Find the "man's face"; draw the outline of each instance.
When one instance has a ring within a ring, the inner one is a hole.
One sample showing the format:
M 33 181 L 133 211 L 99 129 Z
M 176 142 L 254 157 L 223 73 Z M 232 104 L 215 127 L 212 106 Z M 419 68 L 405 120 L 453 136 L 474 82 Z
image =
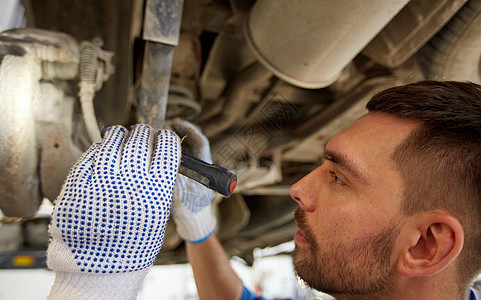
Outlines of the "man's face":
M 294 265 L 297 273 L 308 284 L 315 289 L 338 296 L 345 295 L 367 295 L 381 292 L 390 287 L 391 271 L 394 264 L 392 252 L 404 217 L 400 211 L 404 185 L 401 174 L 391 157 L 395 149 L 416 127 L 415 122 L 399 119 L 384 113 L 375 112 L 365 115 L 356 121 L 345 131 L 332 139 L 326 147 L 324 163 L 291 187 L 291 196 L 300 206 L 296 214 L 296 223 L 299 229 L 294 236 L 296 247 L 294 257 Z

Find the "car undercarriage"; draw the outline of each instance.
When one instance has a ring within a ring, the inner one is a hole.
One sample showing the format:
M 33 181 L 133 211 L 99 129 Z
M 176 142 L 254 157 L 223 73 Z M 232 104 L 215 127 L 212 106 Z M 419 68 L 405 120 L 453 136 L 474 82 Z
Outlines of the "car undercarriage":
M 0 32 L 0 209 L 22 227 L 37 226 L 45 231 L 47 222 L 33 217 L 44 197 L 54 201 L 70 168 L 92 142 L 98 142 L 99 127 L 119 124 L 128 127 L 137 123 L 147 123 L 158 129 L 168 126 L 170 120 L 181 117 L 199 126 L 210 140 L 214 162 L 228 169 L 239 177 L 236 191 L 230 198 L 217 195 L 214 202 L 218 218 L 217 234 L 229 255 L 237 255 L 252 263 L 252 249 L 271 246 L 290 240 L 295 232 L 294 214 L 298 204 L 289 197 L 289 186 L 320 164 L 325 144 L 365 112 L 364 106 L 374 94 L 392 86 L 428 79 L 439 80 L 466 80 L 480 83 L 481 25 L 481 0 L 326 1 L 258 0 L 158 0 L 94 1 L 22 0 L 28 27 Z M 176 234 L 173 222 L 167 229 L 165 241 L 156 264 L 185 262 L 183 240 Z M 20 247 L 46 248 L 46 238 L 32 243 L 21 242 Z

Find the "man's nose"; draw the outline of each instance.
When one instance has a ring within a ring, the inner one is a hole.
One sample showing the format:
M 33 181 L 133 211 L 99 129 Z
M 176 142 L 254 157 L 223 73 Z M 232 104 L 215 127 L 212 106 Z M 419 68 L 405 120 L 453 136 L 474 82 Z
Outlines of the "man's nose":
M 315 173 L 317 169 L 307 175 L 291 186 L 290 191 L 290 197 L 294 200 L 299 204 L 301 209 L 310 212 L 316 209 L 316 203 L 317 195 L 316 190 L 318 193 L 318 186 L 314 180 L 316 176 Z

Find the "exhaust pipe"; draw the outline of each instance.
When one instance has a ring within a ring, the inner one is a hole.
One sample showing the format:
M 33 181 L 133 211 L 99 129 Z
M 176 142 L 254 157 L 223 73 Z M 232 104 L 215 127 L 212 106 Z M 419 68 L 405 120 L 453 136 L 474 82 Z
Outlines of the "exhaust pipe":
M 347 0 L 257 0 L 254 5 L 246 21 L 244 31 L 247 42 L 259 61 L 274 73 L 278 77 L 295 86 L 314 89 L 328 86 L 337 80 L 341 72 L 353 59 L 410 0 L 361 0 L 357 1 Z

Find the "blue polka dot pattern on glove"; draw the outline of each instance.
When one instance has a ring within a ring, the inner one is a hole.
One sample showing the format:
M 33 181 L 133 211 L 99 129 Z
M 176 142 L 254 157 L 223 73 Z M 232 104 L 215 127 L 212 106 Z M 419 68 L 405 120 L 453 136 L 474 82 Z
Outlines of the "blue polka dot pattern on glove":
M 120 126 L 111 127 L 100 144 L 95 144 L 86 152 L 72 169 L 56 201 L 49 230 L 51 238 L 48 251 L 48 266 L 56 271 L 106 273 L 116 273 L 141 270 L 151 266 L 164 240 L 165 227 L 169 216 L 179 160 L 179 139 L 174 133 L 164 130 L 155 135 L 153 129 L 146 125 L 135 125 L 129 135 L 126 129 Z

